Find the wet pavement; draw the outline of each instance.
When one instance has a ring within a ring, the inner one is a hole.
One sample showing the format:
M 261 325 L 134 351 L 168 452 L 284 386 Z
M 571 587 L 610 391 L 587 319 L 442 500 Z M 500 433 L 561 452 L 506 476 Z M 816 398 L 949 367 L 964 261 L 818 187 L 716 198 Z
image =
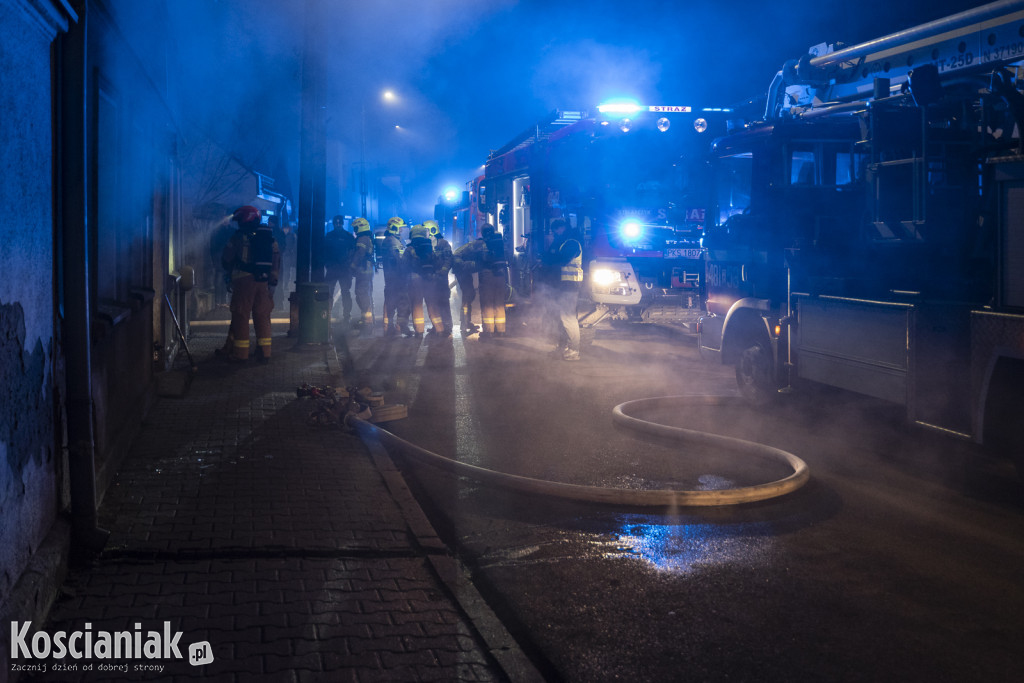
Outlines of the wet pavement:
M 200 366 L 182 396 L 162 398 L 149 416 L 99 510 L 101 526 L 112 532 L 104 551 L 90 564 L 72 572 L 44 630 L 51 634 L 61 631 L 180 631 L 180 658 L 113 657 L 99 660 L 62 660 L 73 669 L 56 671 L 59 660 L 50 659 L 48 672 L 30 672 L 24 680 L 55 681 L 187 680 L 250 681 L 494 681 L 539 679 L 536 671 L 475 590 L 462 567 L 437 536 L 384 451 L 343 428 L 308 424 L 314 401 L 295 395 L 299 385 L 335 386 L 343 381 L 333 345 L 299 345 L 276 324 L 271 362 L 234 365 L 213 358 L 213 350 L 223 342 L 226 326 L 214 324 L 194 327 L 190 347 Z M 193 649 L 213 660 L 198 666 L 188 660 Z

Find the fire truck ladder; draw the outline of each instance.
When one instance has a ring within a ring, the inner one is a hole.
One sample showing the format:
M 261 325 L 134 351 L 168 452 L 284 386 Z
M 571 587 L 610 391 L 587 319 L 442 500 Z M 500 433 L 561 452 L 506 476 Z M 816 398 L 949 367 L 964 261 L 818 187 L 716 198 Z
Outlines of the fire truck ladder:
M 499 149 L 492 151 L 487 158 L 489 162 L 511 152 L 548 139 L 554 134 L 568 126 L 579 122 L 587 117 L 587 113 L 583 111 L 572 111 L 554 110 L 545 117 L 519 134 Z
M 932 64 L 940 78 L 989 71 L 1024 59 L 1024 0 L 1001 0 L 850 47 L 838 49 L 826 44 L 816 46 L 800 59 L 787 62 L 776 76 L 770 88 L 765 116 L 767 120 L 777 119 L 785 111 L 798 107 L 794 114 L 805 108 L 860 101 L 888 96 L 910 82 L 913 70 Z

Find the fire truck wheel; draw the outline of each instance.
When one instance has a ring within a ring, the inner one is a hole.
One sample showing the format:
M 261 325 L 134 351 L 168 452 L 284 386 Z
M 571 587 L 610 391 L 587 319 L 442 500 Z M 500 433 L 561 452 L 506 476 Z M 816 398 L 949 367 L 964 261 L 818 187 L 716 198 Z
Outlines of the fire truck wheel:
M 755 404 L 762 405 L 768 402 L 777 395 L 772 379 L 771 357 L 767 348 L 761 343 L 755 343 L 744 350 L 736 365 L 736 378 L 740 394 L 747 400 Z

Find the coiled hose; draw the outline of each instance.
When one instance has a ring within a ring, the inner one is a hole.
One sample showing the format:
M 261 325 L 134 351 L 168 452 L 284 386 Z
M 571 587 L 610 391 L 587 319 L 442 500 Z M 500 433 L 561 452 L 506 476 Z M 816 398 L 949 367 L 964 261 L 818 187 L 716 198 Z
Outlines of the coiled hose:
M 346 416 L 345 423 L 365 438 L 376 439 L 387 448 L 395 450 L 412 459 L 458 475 L 471 477 L 485 483 L 521 492 L 572 501 L 638 507 L 697 507 L 738 505 L 775 498 L 795 491 L 806 483 L 810 475 L 806 462 L 789 452 L 762 444 L 731 437 L 650 422 L 628 415 L 626 410 L 661 407 L 689 403 L 701 405 L 725 405 L 736 401 L 730 396 L 667 396 L 630 401 L 615 406 L 612 412 L 613 421 L 633 430 L 682 443 L 726 449 L 749 457 L 781 461 L 792 467 L 793 473 L 782 479 L 766 483 L 729 489 L 711 490 L 629 489 L 571 484 L 527 477 L 494 471 L 433 453 L 353 415 Z

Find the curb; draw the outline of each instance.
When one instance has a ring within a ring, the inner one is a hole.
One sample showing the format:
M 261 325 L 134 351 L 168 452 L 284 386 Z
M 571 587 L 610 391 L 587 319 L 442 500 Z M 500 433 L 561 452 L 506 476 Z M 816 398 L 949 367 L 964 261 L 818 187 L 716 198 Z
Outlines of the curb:
M 543 683 L 546 679 L 534 665 L 473 584 L 468 571 L 440 538 L 386 450 L 377 439 L 363 434 L 361 430 L 356 430 L 368 450 L 392 497 L 398 505 L 407 524 L 438 579 L 445 587 L 465 616 L 484 645 L 487 652 L 508 680 L 518 683 Z M 326 351 L 329 376 L 342 377 L 336 348 L 332 344 Z

